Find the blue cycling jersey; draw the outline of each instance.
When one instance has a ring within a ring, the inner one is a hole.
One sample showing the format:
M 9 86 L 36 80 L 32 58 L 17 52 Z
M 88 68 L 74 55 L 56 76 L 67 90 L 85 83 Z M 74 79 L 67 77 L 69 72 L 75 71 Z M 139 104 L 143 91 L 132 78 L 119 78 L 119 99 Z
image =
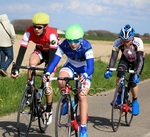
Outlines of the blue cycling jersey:
M 78 73 L 86 73 L 89 77 L 94 71 L 94 57 L 92 47 L 90 43 L 87 40 L 83 39 L 82 40 L 77 50 L 72 50 L 72 49 L 69 44 L 66 38 L 60 45 L 59 45 L 54 57 L 53 61 L 48 66 L 46 72 L 48 72 L 52 73 L 54 70 L 56 66 L 59 62 L 61 58 L 64 54 L 67 56 L 67 60 L 64 66 L 68 66 L 68 63 L 71 68 L 72 68 Z

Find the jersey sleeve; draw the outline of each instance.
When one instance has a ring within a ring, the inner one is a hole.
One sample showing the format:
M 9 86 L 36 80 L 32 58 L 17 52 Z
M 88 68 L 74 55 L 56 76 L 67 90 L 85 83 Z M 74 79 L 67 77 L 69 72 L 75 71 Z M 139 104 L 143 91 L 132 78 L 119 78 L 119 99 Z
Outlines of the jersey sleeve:
M 50 41 L 50 49 L 57 49 L 58 45 L 58 35 L 56 30 L 52 28 L 49 28 L 50 30 L 49 29 L 50 33 L 50 37 L 49 35 L 50 39 L 49 37 Z
M 25 32 L 23 35 L 20 45 L 21 46 L 27 48 L 29 43 L 31 32 L 31 27 L 29 27 Z
M 87 69 L 85 73 L 89 76 L 92 74 L 93 74 L 94 70 L 94 56 L 92 48 L 88 50 L 87 50 L 85 54 L 87 65 Z
M 60 47 L 59 45 L 58 48 L 51 63 L 49 64 L 46 70 L 46 72 L 48 72 L 52 73 L 54 70 L 56 66 L 59 62 L 64 53 L 63 52 Z

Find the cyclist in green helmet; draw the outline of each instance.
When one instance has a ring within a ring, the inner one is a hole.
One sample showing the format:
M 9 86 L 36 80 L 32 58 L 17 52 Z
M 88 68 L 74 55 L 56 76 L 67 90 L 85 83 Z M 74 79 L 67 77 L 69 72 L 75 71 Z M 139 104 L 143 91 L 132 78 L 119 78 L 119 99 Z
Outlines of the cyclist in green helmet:
M 48 65 L 45 75 L 49 75 L 50 76 L 54 70 L 54 69 L 59 62 L 61 58 L 64 54 L 68 57 L 65 64 L 61 69 L 59 73 L 59 77 L 74 77 L 74 72 L 80 74 L 79 78 L 80 80 L 80 84 L 78 88 L 79 92 L 78 91 L 79 100 L 80 118 L 81 122 L 80 129 L 80 137 L 87 137 L 88 133 L 86 128 L 88 109 L 87 96 L 91 85 L 92 75 L 94 71 L 94 57 L 92 47 L 90 43 L 87 40 L 83 39 L 84 33 L 83 29 L 77 24 L 73 24 L 67 28 L 65 35 L 66 39 L 59 45 L 52 62 Z M 60 91 L 64 91 L 63 90 L 65 86 L 64 80 L 63 82 L 59 80 L 58 82 Z M 64 101 L 63 108 L 63 112 L 62 110 L 63 115 L 67 114 L 67 104 L 66 106 Z M 43 81 L 46 83 L 47 79 L 44 75 Z

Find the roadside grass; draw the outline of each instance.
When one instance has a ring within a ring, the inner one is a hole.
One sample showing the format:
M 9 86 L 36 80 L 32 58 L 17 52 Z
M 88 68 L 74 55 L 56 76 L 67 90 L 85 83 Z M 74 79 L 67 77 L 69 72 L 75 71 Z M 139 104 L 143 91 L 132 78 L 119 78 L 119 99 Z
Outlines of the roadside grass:
M 0 116 L 7 115 L 9 114 L 17 111 L 19 102 L 20 102 L 20 98 L 23 91 L 27 82 L 26 72 L 22 73 L 21 73 L 17 79 L 13 79 L 9 77 L 0 77 Z M 89 92 L 89 96 L 103 92 L 108 91 L 106 90 L 114 89 L 115 87 L 115 83 L 116 73 L 114 72 L 112 77 L 109 79 L 105 79 L 104 77 L 104 73 L 106 69 L 107 66 L 108 65 L 100 60 L 96 60 L 95 63 L 95 70 L 93 76 L 91 87 Z M 143 71 L 141 76 L 140 77 L 141 80 L 149 79 L 150 77 L 150 68 L 149 70 L 150 62 L 150 54 L 146 54 L 145 63 Z M 56 102 L 57 102 L 58 99 L 60 94 L 58 89 L 57 82 L 58 81 L 53 81 L 52 84 L 54 92 L 53 101 Z M 41 78 L 37 77 L 36 79 L 36 83 L 38 89 L 39 88 L 41 83 Z M 59 71 L 60 67 L 59 67 L 57 72 L 56 75 L 57 76 Z

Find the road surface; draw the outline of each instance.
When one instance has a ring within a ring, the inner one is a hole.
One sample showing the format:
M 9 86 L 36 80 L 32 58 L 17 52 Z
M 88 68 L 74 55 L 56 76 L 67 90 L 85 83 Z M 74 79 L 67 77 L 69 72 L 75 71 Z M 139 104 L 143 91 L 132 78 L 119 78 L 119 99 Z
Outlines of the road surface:
M 145 80 L 145 81 L 139 83 L 139 100 L 141 111 L 139 115 L 133 118 L 133 120 L 130 127 L 125 126 L 124 118 L 123 120 L 122 118 L 122 123 L 117 132 L 113 132 L 110 121 L 111 113 L 111 108 L 110 103 L 112 100 L 114 91 L 109 91 L 98 95 L 90 96 L 88 97 L 89 107 L 89 121 L 88 125 L 89 137 L 150 137 L 150 80 Z M 16 119 L 17 115 L 15 114 L 10 114 L 12 115 L 1 117 L 0 120 L 0 137 L 17 137 L 16 123 Z M 35 122 L 34 124 L 33 122 L 32 129 L 33 129 L 30 133 L 29 137 L 55 137 L 54 132 L 54 126 L 55 112 L 56 104 L 54 104 L 53 109 L 53 121 L 51 125 L 47 129 L 46 133 L 42 134 L 39 131 L 38 127 Z

